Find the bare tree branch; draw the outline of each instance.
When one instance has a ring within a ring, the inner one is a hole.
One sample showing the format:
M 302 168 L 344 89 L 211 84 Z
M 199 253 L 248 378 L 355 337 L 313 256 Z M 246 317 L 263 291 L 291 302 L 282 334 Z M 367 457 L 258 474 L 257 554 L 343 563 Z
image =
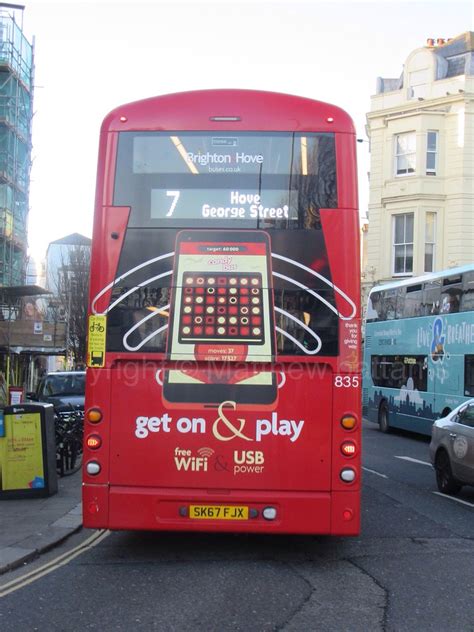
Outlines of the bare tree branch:
M 67 326 L 67 347 L 73 358 L 74 366 L 84 364 L 86 359 L 87 313 L 89 282 L 90 256 L 90 246 L 74 245 L 61 252 L 61 263 L 57 270 L 56 278 L 54 280 L 55 289 L 61 306 L 66 316 Z

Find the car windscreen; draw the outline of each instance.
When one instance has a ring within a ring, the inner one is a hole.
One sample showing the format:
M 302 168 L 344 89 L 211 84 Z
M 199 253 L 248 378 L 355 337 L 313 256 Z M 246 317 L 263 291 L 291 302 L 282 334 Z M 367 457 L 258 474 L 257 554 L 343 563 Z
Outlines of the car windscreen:
M 48 397 L 70 395 L 84 395 L 85 391 L 85 375 L 77 375 L 61 376 L 58 375 L 54 376 L 48 376 L 45 380 L 43 391 L 43 395 Z

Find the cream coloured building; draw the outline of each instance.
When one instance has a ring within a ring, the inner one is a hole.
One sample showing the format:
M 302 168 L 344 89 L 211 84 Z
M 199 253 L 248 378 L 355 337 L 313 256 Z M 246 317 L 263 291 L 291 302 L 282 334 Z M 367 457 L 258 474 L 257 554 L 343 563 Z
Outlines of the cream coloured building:
M 428 40 L 427 45 L 411 52 L 406 60 L 402 75 L 397 79 L 378 78 L 376 92 L 371 98 L 371 111 L 367 115 L 367 131 L 370 141 L 371 158 L 369 212 L 369 227 L 366 237 L 367 251 L 364 255 L 362 286 L 364 300 L 370 288 L 379 282 L 418 275 L 464 264 L 474 261 L 474 32 L 466 32 L 450 40 Z

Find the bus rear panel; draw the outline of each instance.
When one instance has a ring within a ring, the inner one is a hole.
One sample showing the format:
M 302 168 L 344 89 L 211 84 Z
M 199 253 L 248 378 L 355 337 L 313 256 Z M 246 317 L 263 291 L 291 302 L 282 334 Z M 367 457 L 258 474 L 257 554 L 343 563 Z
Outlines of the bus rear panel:
M 83 501 L 84 525 L 90 528 L 334 534 L 356 535 L 360 527 L 359 227 L 356 194 L 355 138 L 352 122 L 343 111 L 333 106 L 288 95 L 247 91 L 206 91 L 158 97 L 117 108 L 104 121 L 101 132 L 92 256 L 86 403 Z

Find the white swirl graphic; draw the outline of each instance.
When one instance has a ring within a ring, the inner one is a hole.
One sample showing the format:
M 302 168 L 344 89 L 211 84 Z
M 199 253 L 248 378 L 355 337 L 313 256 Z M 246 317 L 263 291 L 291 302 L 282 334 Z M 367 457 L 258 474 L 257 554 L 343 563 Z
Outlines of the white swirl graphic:
M 91 310 L 93 314 L 97 314 L 95 306 L 97 302 L 106 292 L 112 288 L 118 283 L 125 278 L 140 269 L 158 261 L 162 260 L 166 258 L 173 257 L 175 253 L 171 252 L 154 258 L 142 263 L 126 272 L 120 276 L 110 283 L 100 291 L 92 301 L 91 306 Z M 112 307 L 110 307 L 104 312 L 99 313 L 101 314 L 105 314 L 109 312 Z M 138 288 L 143 286 L 144 281 L 143 283 L 136 287 L 134 290 Z M 152 282 L 149 278 L 147 282 Z M 123 296 L 119 299 L 121 300 L 125 297 Z M 116 301 L 113 306 L 114 306 L 118 303 Z M 173 274 L 170 272 L 166 274 Z
M 303 350 L 306 354 L 311 355 L 318 353 L 321 348 L 322 344 L 321 338 L 311 329 L 304 323 L 295 317 L 291 314 L 275 306 L 275 311 L 280 313 L 286 317 L 292 320 L 299 325 L 304 329 L 316 340 L 317 344 L 316 349 L 312 350 L 307 349 L 289 333 L 283 330 L 278 327 L 274 327 L 277 331 L 294 342 L 299 348 Z
M 137 323 L 131 328 L 127 331 L 123 338 L 123 344 L 126 349 L 130 351 L 136 351 L 140 349 L 147 342 L 156 335 L 160 333 L 165 330 L 168 326 L 167 324 L 154 331 L 150 334 L 135 347 L 131 347 L 128 343 L 128 337 L 137 329 L 144 323 L 156 316 L 162 315 L 168 315 L 163 312 L 168 312 L 170 305 L 169 304 L 161 308 L 158 308 L 149 314 Z
M 352 312 L 350 316 L 344 316 L 321 296 L 306 286 L 284 275 L 274 272 L 273 275 L 288 281 L 307 291 L 320 300 L 343 320 L 351 320 L 355 316 L 357 308 L 355 304 L 346 293 L 341 290 L 335 285 L 317 272 L 306 266 L 296 261 L 278 254 L 272 252 L 272 257 L 282 260 L 290 264 L 300 268 L 311 274 L 321 280 L 334 290 L 348 302 L 352 309 Z
M 304 284 L 283 274 L 273 271 L 273 276 L 284 280 L 304 290 L 321 302 L 333 312 L 342 320 L 350 320 L 355 316 L 356 306 L 349 296 L 330 281 L 317 272 L 299 262 L 272 252 L 272 257 L 284 261 L 301 269 L 316 277 L 332 288 L 349 304 L 352 310 L 349 316 L 342 315 L 337 309 L 322 296 Z M 322 341 L 318 334 L 310 328 L 303 322 L 285 310 L 275 306 L 275 311 L 290 319 L 305 330 L 317 343 L 316 349 L 310 350 L 305 347 L 291 334 L 276 326 L 275 330 L 290 340 L 307 355 L 316 355 L 322 347 Z M 167 329 L 168 324 L 160 327 L 152 332 L 136 346 L 132 347 L 128 342 L 129 336 L 144 323 L 165 311 L 170 309 L 170 304 L 150 313 L 126 332 L 123 338 L 123 345 L 129 351 L 138 351 L 152 338 Z M 119 276 L 100 291 L 92 301 L 91 308 L 93 314 L 97 314 L 96 305 L 103 295 L 121 281 L 137 271 L 158 261 L 175 256 L 173 251 L 145 261 Z M 174 271 L 170 270 L 144 280 L 120 296 L 99 314 L 106 315 L 126 298 L 132 294 L 138 289 L 142 288 L 162 278 L 172 275 Z

